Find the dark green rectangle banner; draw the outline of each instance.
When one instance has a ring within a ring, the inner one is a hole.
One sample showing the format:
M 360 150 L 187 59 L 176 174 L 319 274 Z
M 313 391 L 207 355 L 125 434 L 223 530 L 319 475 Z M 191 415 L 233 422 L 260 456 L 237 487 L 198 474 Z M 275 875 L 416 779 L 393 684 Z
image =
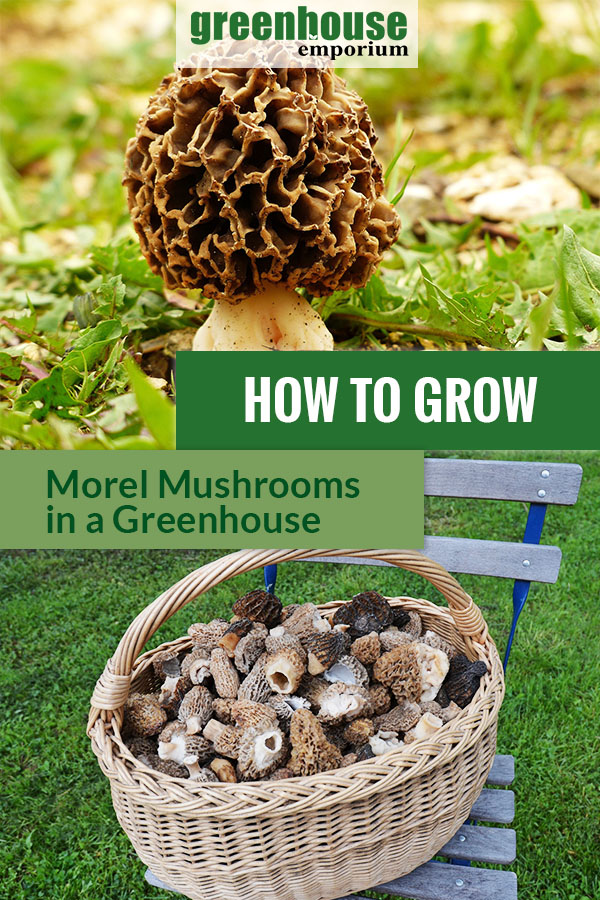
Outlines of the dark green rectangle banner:
M 4 451 L 0 463 L 0 495 L 3 501 L 0 528 L 0 548 L 244 548 L 397 547 L 418 549 L 423 546 L 423 453 L 418 451 L 287 451 L 148 451 L 108 452 L 103 450 L 75 453 L 68 451 Z
M 177 357 L 177 447 L 183 449 L 227 447 L 317 449 L 427 448 L 434 449 L 562 449 L 597 449 L 600 445 L 600 419 L 597 396 L 600 379 L 600 354 L 580 352 L 396 352 L 220 352 L 178 352 Z

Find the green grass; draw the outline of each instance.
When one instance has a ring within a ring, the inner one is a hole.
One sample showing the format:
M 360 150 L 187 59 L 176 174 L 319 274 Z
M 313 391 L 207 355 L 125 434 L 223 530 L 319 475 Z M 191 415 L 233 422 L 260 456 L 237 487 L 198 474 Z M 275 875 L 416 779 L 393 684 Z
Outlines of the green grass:
M 130 621 L 157 594 L 193 568 L 219 555 L 216 551 L 181 552 L 5 551 L 0 556 L 1 609 L 0 642 L 2 646 L 0 751 L 4 834 L 0 846 L 0 898 L 15 900 L 78 900 L 89 895 L 107 900 L 149 900 L 167 896 L 143 883 L 143 868 L 115 820 L 106 779 L 100 773 L 85 734 L 89 697 L 97 678 Z M 600 706 L 598 640 L 600 629 L 600 571 L 597 554 L 600 541 L 600 455 L 588 453 L 502 453 L 495 456 L 580 462 L 585 476 L 577 507 L 549 509 L 544 540 L 562 547 L 564 560 L 558 585 L 534 586 L 519 627 L 509 673 L 507 695 L 500 717 L 499 750 L 516 755 L 517 865 L 521 900 L 596 900 L 599 896 L 600 746 L 594 718 Z M 319 602 L 348 596 L 367 587 L 435 599 L 436 592 L 418 578 L 393 571 L 295 564 L 281 570 L 277 591 L 285 603 L 298 600 Z M 525 511 L 521 504 L 437 500 L 427 503 L 427 532 L 512 540 L 522 535 Z M 152 644 L 179 636 L 191 621 L 226 612 L 237 595 L 261 582 L 257 572 L 220 586 L 166 623 Z M 510 583 L 464 576 L 461 580 L 483 608 L 493 635 L 502 651 L 510 620 Z

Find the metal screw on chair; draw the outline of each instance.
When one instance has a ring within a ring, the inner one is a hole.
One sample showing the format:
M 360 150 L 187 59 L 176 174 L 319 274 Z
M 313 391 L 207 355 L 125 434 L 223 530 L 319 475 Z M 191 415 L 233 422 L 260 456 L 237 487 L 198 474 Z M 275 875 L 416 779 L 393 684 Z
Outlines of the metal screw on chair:
M 457 885 L 455 886 L 461 887 L 464 885 L 464 881 L 461 879 L 456 879 L 455 884 Z
M 544 489 L 540 489 L 537 493 L 540 498 L 544 498 L 546 496 L 546 492 Z
M 461 833 L 458 837 L 459 842 L 463 842 L 466 840 L 466 836 L 462 834 Z
M 528 567 L 530 566 L 530 562 L 528 559 L 524 559 L 522 564 L 523 564 L 524 567 Z
M 547 478 L 550 476 L 550 472 L 546 469 L 544 469 L 543 471 L 542 469 L 541 476 L 543 478 Z

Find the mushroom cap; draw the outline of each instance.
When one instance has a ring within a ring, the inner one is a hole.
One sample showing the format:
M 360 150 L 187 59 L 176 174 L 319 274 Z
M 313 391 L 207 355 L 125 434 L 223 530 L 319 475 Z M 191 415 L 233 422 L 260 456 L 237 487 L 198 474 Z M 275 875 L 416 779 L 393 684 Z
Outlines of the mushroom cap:
M 249 673 L 242 682 L 237 695 L 239 699 L 246 699 L 262 703 L 267 701 L 272 692 L 270 684 L 265 675 L 265 667 L 268 657 L 268 653 L 263 653 L 255 663 Z
M 386 599 L 375 591 L 367 591 L 355 595 L 351 601 L 342 605 L 336 609 L 332 619 L 333 625 L 348 625 L 350 635 L 354 638 L 369 634 L 373 632 L 379 633 L 392 624 L 394 614 L 392 608 Z
M 216 691 L 219 696 L 223 698 L 236 698 L 240 684 L 237 671 L 232 663 L 226 650 L 220 647 L 211 650 L 210 667 L 210 671 L 213 678 Z
M 125 706 L 124 731 L 135 736 L 150 736 L 158 734 L 163 728 L 167 720 L 167 715 L 165 711 L 159 704 L 157 698 L 153 695 L 132 694 L 127 700 Z
M 255 622 L 262 623 L 268 628 L 272 628 L 278 624 L 281 615 L 282 605 L 280 600 L 274 595 L 262 589 L 254 589 L 241 597 L 236 601 L 233 607 L 233 613 L 241 618 L 246 617 Z
M 383 195 L 383 175 L 373 151 L 376 138 L 364 101 L 329 69 L 229 69 L 189 67 L 165 77 L 138 122 L 135 136 L 128 143 L 124 176 L 129 208 L 143 253 L 151 267 L 171 288 L 202 289 L 204 296 L 236 302 L 261 292 L 272 282 L 291 289 L 302 287 L 316 297 L 364 285 L 397 235 L 400 219 Z
M 422 687 L 422 679 L 420 657 L 413 643 L 405 645 L 401 645 L 383 654 L 375 663 L 373 669 L 373 675 L 375 679 L 390 687 L 399 704 L 405 700 L 417 702 L 421 699 Z
M 290 727 L 290 740 L 292 747 L 291 757 L 288 765 L 294 775 L 310 775 L 339 767 L 342 755 L 339 749 L 328 741 L 321 725 L 314 715 L 308 709 L 298 709 L 293 714 Z
M 376 631 L 360 637 L 353 641 L 350 653 L 364 665 L 372 665 L 379 657 L 382 651 L 382 646 L 380 638 Z
M 252 629 L 248 634 L 241 638 L 235 649 L 234 658 L 235 665 L 239 672 L 243 674 L 248 674 L 256 661 L 264 651 L 265 645 L 265 640 L 268 633 L 266 627 L 260 623 L 256 623 Z
M 200 685 L 196 685 L 190 689 L 183 699 L 178 711 L 178 719 L 182 722 L 186 723 L 188 733 L 196 733 L 202 730 L 213 714 L 213 698 L 210 692 L 207 688 Z

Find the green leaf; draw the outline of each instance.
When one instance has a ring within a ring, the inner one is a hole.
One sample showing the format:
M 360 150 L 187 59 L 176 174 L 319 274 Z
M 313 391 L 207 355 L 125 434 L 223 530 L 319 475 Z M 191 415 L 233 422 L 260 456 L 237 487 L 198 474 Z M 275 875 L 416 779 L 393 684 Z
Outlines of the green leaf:
M 570 302 L 575 313 L 584 326 L 590 330 L 600 326 L 600 257 L 583 248 L 572 229 L 566 224 L 563 228 L 563 243 L 560 260 L 568 288 Z
M 175 435 L 175 406 L 161 391 L 153 387 L 147 378 L 135 365 L 132 360 L 126 360 L 126 367 L 130 382 L 136 398 L 140 414 L 146 426 L 161 449 L 175 449 L 176 444 Z
M 120 339 L 127 330 L 118 320 L 109 320 L 100 323 L 92 328 L 85 329 L 73 344 L 63 363 L 65 372 L 65 383 L 70 387 L 78 380 L 82 372 L 91 370 L 102 357 L 109 346 Z
M 56 410 L 59 416 L 72 418 L 69 408 L 79 406 L 79 402 L 70 395 L 65 385 L 63 378 L 64 373 L 62 367 L 56 366 L 48 377 L 37 382 L 21 397 L 15 403 L 15 410 L 21 410 L 38 401 L 42 402 L 42 407 L 36 408 L 30 413 L 33 419 L 41 419 L 51 409 Z

